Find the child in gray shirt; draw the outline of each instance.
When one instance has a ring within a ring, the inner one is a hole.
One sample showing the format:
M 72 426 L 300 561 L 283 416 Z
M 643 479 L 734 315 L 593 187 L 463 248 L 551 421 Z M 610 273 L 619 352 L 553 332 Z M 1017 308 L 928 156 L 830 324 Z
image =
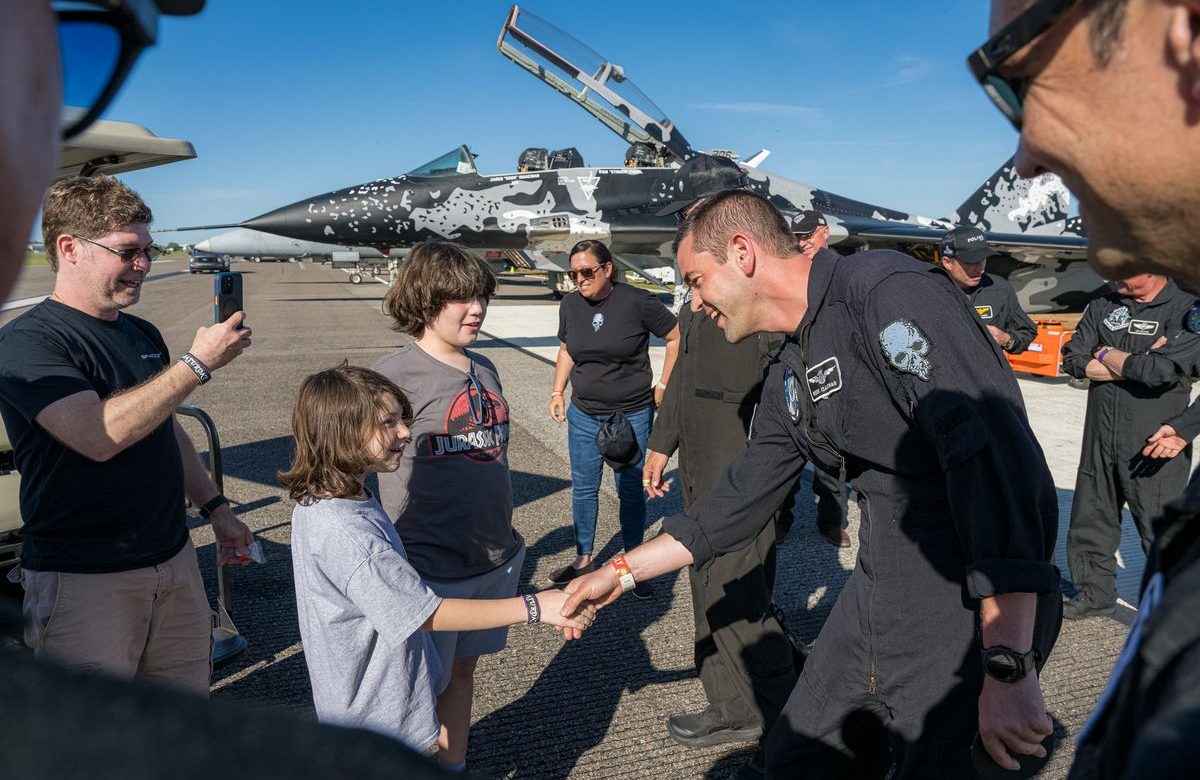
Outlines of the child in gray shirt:
M 435 706 L 440 669 L 427 632 L 475 630 L 543 621 L 559 627 L 567 638 L 578 638 L 594 617 L 594 611 L 567 619 L 558 614 L 567 596 L 558 590 L 503 599 L 442 599 L 432 592 L 409 563 L 400 538 L 378 502 L 362 485 L 367 474 L 395 471 L 410 437 L 411 407 L 396 385 L 375 371 L 344 365 L 309 376 L 302 384 L 292 420 L 297 450 L 291 469 L 278 475 L 297 504 L 292 517 L 292 550 L 299 623 L 317 714 L 320 721 L 367 728 L 400 739 L 418 751 L 428 751 L 436 744 L 439 726 Z

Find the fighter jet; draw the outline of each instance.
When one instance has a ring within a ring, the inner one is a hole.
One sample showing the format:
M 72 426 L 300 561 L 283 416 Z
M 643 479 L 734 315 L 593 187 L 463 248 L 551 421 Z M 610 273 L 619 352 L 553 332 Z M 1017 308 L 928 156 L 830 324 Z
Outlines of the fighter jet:
M 376 248 L 369 246 L 349 246 L 300 240 L 246 228 L 236 228 L 195 243 L 194 250 L 198 253 L 225 255 L 245 258 L 253 261 L 303 259 L 328 260 L 336 258 L 371 260 L 386 262 L 386 256 Z M 401 256 L 401 249 L 392 249 L 392 256 Z
M 512 6 L 497 41 L 500 53 L 576 104 L 630 144 L 622 166 L 587 167 L 576 150 L 527 149 L 519 156 L 517 172 L 492 175 L 479 174 L 469 147 L 463 146 L 407 174 L 378 180 L 308 198 L 243 222 L 239 225 L 298 240 L 377 248 L 382 253 L 429 239 L 450 239 L 504 259 L 519 267 L 549 270 L 548 285 L 560 293 L 566 289 L 567 251 L 581 239 L 605 240 L 623 268 L 645 274 L 648 269 L 673 265 L 674 217 L 656 213 L 675 198 L 676 168 L 697 153 L 670 119 L 630 80 L 627 71 L 539 17 Z M 944 232 L 958 225 L 974 225 L 987 232 L 990 244 L 1002 255 L 988 269 L 1008 276 L 1027 310 L 1040 312 L 1079 306 L 1103 283 L 1084 263 L 1086 239 L 1079 218 L 1069 218 L 1069 192 L 1054 175 L 1023 181 L 1009 160 L 948 218 L 930 218 L 864 203 L 759 170 L 764 151 L 741 165 L 750 188 L 770 199 L 788 218 L 814 208 L 827 216 L 833 248 L 846 254 L 868 248 L 891 247 L 928 259 Z

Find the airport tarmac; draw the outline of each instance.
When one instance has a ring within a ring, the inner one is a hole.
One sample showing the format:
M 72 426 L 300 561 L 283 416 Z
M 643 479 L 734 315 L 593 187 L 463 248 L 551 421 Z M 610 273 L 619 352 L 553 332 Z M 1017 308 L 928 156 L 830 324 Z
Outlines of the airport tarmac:
M 210 413 L 220 431 L 226 495 L 265 545 L 268 563 L 233 571 L 232 617 L 251 644 L 245 654 L 214 672 L 213 697 L 311 715 L 310 693 L 296 623 L 289 548 L 291 503 L 273 475 L 289 463 L 291 406 L 302 377 L 343 360 L 367 366 L 407 339 L 391 330 L 380 306 L 386 287 L 375 284 L 350 285 L 345 273 L 312 263 L 234 264 L 245 275 L 246 311 L 255 335 L 251 349 L 188 399 Z M 693 671 L 691 606 L 686 576 L 670 575 L 655 580 L 656 596 L 645 602 L 625 598 L 605 610 L 584 640 L 564 646 L 555 631 L 541 626 L 513 628 L 508 650 L 480 660 L 469 765 L 486 776 L 511 778 L 632 777 L 724 778 L 749 757 L 752 745 L 727 746 L 691 751 L 672 743 L 663 727 L 667 716 L 704 707 L 703 691 Z M 557 330 L 557 305 L 538 278 L 505 277 L 476 348 L 497 363 L 512 410 L 511 453 L 516 526 L 529 546 L 520 589 L 540 588 L 548 572 L 573 558 L 566 431 L 546 416 Z M 1130 610 L 1121 609 L 1116 617 L 1067 623 L 1042 678 L 1047 705 L 1056 722 L 1059 748 L 1042 777 L 1065 777 L 1072 750 L 1072 740 L 1095 703 L 1126 633 Z M 856 547 L 840 551 L 819 540 L 807 474 L 801 487 L 796 526 L 781 548 L 776 598 L 796 634 L 813 639 L 853 565 Z M 1020 380 L 1031 420 L 1050 461 L 1062 508 L 1059 545 L 1060 566 L 1082 428 L 1085 394 L 1058 380 Z M 158 324 L 173 354 L 185 352 L 198 328 L 212 322 L 212 278 L 187 274 L 184 260 L 157 263 L 133 312 Z M 618 551 L 615 493 L 609 476 L 601 497 L 601 559 Z M 1129 522 L 1123 544 L 1122 596 L 1132 602 L 1141 568 L 1141 553 Z M 53 280 L 49 268 L 29 268 L 12 300 L 32 300 L 49 293 Z M 215 594 L 212 534 L 193 514 L 193 534 L 211 590 Z M 678 493 L 650 503 L 648 537 L 657 532 L 659 519 L 679 509 Z M 22 308 L 0 311 L 0 323 L 10 321 Z M 852 504 L 849 531 L 855 535 L 859 516 Z M 185 420 L 203 449 L 201 433 Z

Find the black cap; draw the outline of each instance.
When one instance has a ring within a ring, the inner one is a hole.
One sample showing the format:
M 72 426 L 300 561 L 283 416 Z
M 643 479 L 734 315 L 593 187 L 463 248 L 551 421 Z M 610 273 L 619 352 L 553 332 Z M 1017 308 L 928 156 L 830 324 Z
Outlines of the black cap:
M 601 424 L 595 438 L 597 448 L 609 465 L 616 469 L 635 464 L 641 457 L 642 453 L 631 424 L 626 416 L 620 412 L 615 412 Z
M 980 229 L 969 227 L 960 227 L 947 232 L 939 244 L 939 252 L 942 257 L 952 258 L 967 263 L 976 263 L 984 261 L 996 254 L 990 247 L 984 234 Z
M 739 166 L 729 158 L 703 154 L 699 154 L 687 160 L 677 169 L 672 183 L 671 192 L 672 201 L 664 208 L 656 212 L 656 216 L 667 216 L 680 211 L 699 198 L 730 190 L 740 189 L 748 186 L 749 180 Z
M 808 210 L 800 213 L 793 217 L 791 221 L 791 232 L 794 234 L 810 234 L 816 231 L 820 227 L 827 226 L 827 222 L 823 214 L 816 210 Z

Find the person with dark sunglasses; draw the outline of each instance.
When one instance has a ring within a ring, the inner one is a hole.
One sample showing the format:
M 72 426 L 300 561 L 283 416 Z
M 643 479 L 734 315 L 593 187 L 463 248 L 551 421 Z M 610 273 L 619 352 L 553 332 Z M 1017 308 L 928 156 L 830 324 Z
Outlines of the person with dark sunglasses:
M 1021 176 L 1056 172 L 1077 197 L 1088 234 L 1088 261 L 1103 279 L 1125 279 L 1148 273 L 1167 275 L 1188 291 L 1200 290 L 1200 235 L 1195 222 L 1200 196 L 1200 3 L 1188 0 L 992 0 L 990 39 L 969 56 L 968 66 L 989 97 L 1020 133 L 1015 163 Z M 1182 496 L 1171 501 L 1153 525 L 1155 539 L 1148 556 L 1135 623 L 1095 710 L 1079 735 L 1071 779 L 1191 777 L 1200 758 L 1200 698 L 1200 622 L 1196 619 L 1200 577 L 1200 480 L 1194 476 Z M 1200 330 L 1196 308 L 1176 329 Z
M 550 583 L 560 585 L 594 569 L 593 555 L 597 521 L 599 488 L 605 460 L 597 445 L 597 433 L 609 418 L 619 412 L 629 421 L 638 445 L 637 457 L 626 463 L 612 462 L 620 501 L 620 524 L 624 550 L 634 549 L 643 539 L 647 509 L 640 479 L 655 407 L 660 403 L 675 362 L 679 343 L 679 330 L 675 317 L 653 294 L 621 283 L 609 248 L 600 241 L 588 240 L 577 243 L 570 252 L 571 277 L 579 290 L 564 297 L 559 309 L 559 345 L 549 405 L 549 416 L 558 423 L 567 422 L 572 479 L 572 517 L 576 541 L 575 560 L 549 574 Z M 648 351 L 651 333 L 668 341 L 660 380 L 654 384 Z M 637 597 L 650 598 L 650 586 L 640 586 Z M 564 395 L 569 382 L 573 391 L 569 406 Z

